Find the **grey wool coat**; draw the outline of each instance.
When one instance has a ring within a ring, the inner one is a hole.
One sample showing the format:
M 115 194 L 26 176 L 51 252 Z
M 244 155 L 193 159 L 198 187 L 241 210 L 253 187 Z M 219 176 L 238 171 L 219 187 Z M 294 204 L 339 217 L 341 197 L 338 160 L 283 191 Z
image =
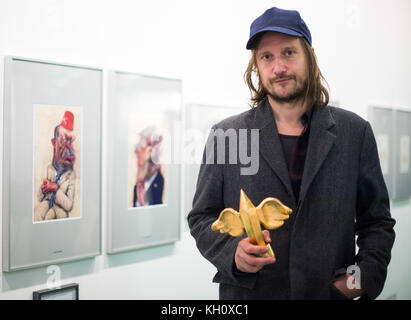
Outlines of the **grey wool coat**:
M 322 109 L 314 108 L 311 119 L 308 147 L 298 204 L 295 199 L 273 114 L 267 100 L 256 108 L 224 120 L 215 125 L 213 129 L 233 129 L 237 132 L 241 129 L 258 129 L 259 136 L 258 169 L 256 174 L 249 175 L 241 174 L 242 162 L 208 163 L 205 151 L 199 175 L 192 209 L 188 216 L 190 230 L 202 255 L 214 265 L 218 271 L 213 280 L 219 284 L 220 299 L 342 299 L 346 298 L 332 285 L 332 278 L 355 264 L 357 268 L 355 274 L 366 291 L 364 298 L 375 299 L 383 289 L 395 235 L 393 228 L 396 221 L 390 215 L 389 199 L 380 166 L 375 139 L 369 123 L 353 113 L 330 106 Z M 268 197 L 275 197 L 294 211 L 280 229 L 270 230 L 271 244 L 276 256 L 276 263 L 264 266 L 258 273 L 245 273 L 236 269 L 234 257 L 238 242 L 245 237 L 235 237 L 211 230 L 211 226 L 224 208 L 239 209 L 240 189 L 243 189 L 255 206 Z M 217 139 L 215 135 L 210 134 L 208 143 Z M 225 152 L 229 151 L 230 143 L 225 143 Z

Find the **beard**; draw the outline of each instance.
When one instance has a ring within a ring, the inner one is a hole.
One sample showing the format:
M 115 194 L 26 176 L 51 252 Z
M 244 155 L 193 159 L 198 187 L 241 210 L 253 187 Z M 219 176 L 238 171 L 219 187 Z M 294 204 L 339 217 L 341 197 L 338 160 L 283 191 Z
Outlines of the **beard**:
M 53 166 L 58 174 L 61 175 L 65 173 L 67 171 L 73 168 L 73 163 L 71 162 L 70 164 L 66 164 L 60 161 L 58 161 L 54 156 L 52 163 Z
M 296 75 L 292 75 L 288 76 L 280 76 L 273 79 L 269 79 L 270 88 L 263 84 L 263 86 L 268 95 L 275 101 L 279 103 L 291 103 L 303 100 L 306 94 L 308 86 L 308 80 L 304 79 L 302 82 L 298 82 Z M 277 92 L 274 87 L 275 82 L 280 79 L 292 79 L 288 81 L 294 81 L 295 85 L 289 92 L 285 94 L 281 94 Z
M 75 159 L 75 154 L 73 150 L 69 148 L 65 148 L 62 153 L 61 155 L 57 154 L 58 151 L 55 150 L 52 163 L 54 167 L 59 174 L 62 174 L 71 169 L 73 169 L 73 167 Z

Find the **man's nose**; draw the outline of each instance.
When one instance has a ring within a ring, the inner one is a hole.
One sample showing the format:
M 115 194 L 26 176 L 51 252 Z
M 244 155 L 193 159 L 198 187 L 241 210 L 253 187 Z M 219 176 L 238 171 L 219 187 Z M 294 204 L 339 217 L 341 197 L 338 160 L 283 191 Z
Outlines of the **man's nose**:
M 285 61 L 284 63 L 283 59 L 275 59 L 273 63 L 273 70 L 272 68 L 273 73 L 277 75 L 285 73 L 287 69 L 286 66 Z
M 65 143 L 65 147 L 71 149 L 72 150 L 73 149 L 72 145 L 73 141 L 69 140 L 68 139 Z

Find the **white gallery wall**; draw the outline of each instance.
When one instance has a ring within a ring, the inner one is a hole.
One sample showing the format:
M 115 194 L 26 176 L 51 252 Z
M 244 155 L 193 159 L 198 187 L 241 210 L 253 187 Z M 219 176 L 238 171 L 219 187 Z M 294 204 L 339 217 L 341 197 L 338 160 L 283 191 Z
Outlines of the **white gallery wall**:
M 411 109 L 411 1 L 407 0 L 350 0 L 224 1 L 171 0 L 151 1 L 127 0 L 0 0 L 0 106 L 3 107 L 3 57 L 9 55 L 139 73 L 182 79 L 184 104 L 207 104 L 247 108 L 249 92 L 243 80 L 243 76 L 250 54 L 245 48 L 251 22 L 266 9 L 273 6 L 299 10 L 312 32 L 314 48 L 318 57 L 320 67 L 331 88 L 331 100 L 367 119 L 367 109 L 370 104 Z M 211 283 L 215 268 L 200 256 L 188 231 L 185 219 L 187 208 L 181 211 L 181 240 L 173 244 L 106 256 L 106 199 L 107 182 L 105 157 L 107 150 L 103 132 L 103 201 L 102 205 L 103 229 L 103 254 L 95 258 L 58 265 L 62 283 L 80 283 L 80 299 L 218 299 L 218 285 Z M 411 201 L 391 203 L 393 217 L 398 221 L 395 227 L 397 235 L 385 288 L 379 299 L 411 299 L 411 231 Z M 32 291 L 45 288 L 57 275 L 44 267 L 2 274 L 0 285 L 0 299 L 31 299 Z M 180 198 L 184 204 L 184 193 Z M 0 133 L 3 137 L 3 125 Z M 103 112 L 107 110 L 104 103 Z

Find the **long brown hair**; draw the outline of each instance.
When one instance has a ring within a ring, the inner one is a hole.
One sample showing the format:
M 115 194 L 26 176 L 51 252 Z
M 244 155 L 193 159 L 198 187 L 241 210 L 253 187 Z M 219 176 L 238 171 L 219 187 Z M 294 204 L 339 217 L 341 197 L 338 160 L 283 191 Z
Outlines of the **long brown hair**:
M 316 55 L 307 41 L 303 38 L 299 38 L 304 50 L 304 52 L 308 62 L 308 73 L 307 86 L 303 100 L 304 101 L 308 101 L 309 108 L 314 106 L 320 108 L 326 107 L 329 101 L 329 93 L 326 87 L 328 84 L 322 74 L 318 66 Z M 252 49 L 252 55 L 244 75 L 244 79 L 248 86 L 251 93 L 251 107 L 256 107 L 267 97 L 267 93 L 263 86 L 258 70 L 256 58 L 256 49 Z M 254 84 L 256 81 L 257 85 Z

